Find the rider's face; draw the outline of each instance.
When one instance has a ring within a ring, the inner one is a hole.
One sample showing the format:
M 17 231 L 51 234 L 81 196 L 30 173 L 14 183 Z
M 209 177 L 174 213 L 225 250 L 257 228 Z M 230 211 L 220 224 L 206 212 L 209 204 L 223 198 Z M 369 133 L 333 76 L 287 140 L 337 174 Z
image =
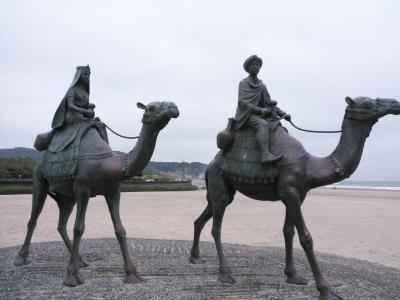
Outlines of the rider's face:
M 252 75 L 256 75 L 258 74 L 261 67 L 261 65 L 259 61 L 257 60 L 253 60 L 255 61 L 252 61 L 248 69 L 250 74 Z
M 90 72 L 86 71 L 83 71 L 80 77 L 81 82 L 85 84 L 88 84 L 90 80 Z

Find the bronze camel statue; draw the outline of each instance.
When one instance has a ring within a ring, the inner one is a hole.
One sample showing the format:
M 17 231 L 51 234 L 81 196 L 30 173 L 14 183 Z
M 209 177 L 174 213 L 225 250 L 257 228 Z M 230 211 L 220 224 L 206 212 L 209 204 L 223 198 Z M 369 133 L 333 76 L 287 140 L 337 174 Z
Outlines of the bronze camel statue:
M 194 223 L 194 240 L 189 261 L 196 264 L 205 262 L 200 256 L 199 243 L 201 231 L 208 220 L 213 216 L 212 233 L 218 254 L 219 264 L 219 275 L 218 280 L 224 283 L 234 283 L 235 281 L 224 257 L 221 241 L 221 227 L 225 209 L 233 200 L 236 191 L 256 200 L 267 201 L 282 201 L 286 207 L 286 215 L 283 228 L 285 242 L 286 258 L 285 272 L 288 283 L 304 285 L 308 282 L 298 274 L 293 263 L 293 240 L 296 228 L 299 235 L 300 243 L 308 259 L 321 300 L 336 300 L 341 298 L 333 293 L 329 284 L 322 274 L 319 267 L 313 251 L 313 239 L 307 228 L 301 212 L 301 206 L 308 191 L 314 188 L 338 182 L 350 176 L 356 169 L 360 161 L 366 139 L 369 135 L 374 124 L 382 117 L 388 114 L 400 115 L 400 103 L 393 99 L 372 99 L 365 97 L 360 97 L 353 99 L 346 97 L 347 105 L 342 125 L 342 131 L 339 143 L 334 151 L 327 157 L 321 158 L 310 155 L 304 148 L 301 143 L 287 133 L 282 126 L 277 126 L 271 153 L 282 153 L 283 157 L 277 164 L 277 177 L 264 180 L 249 180 L 243 177 L 244 168 L 237 168 L 237 174 L 227 174 L 220 169 L 225 157 L 234 151 L 242 153 L 243 160 L 253 149 L 243 150 L 243 145 L 235 145 L 242 131 L 237 132 L 235 141 L 231 149 L 225 153 L 220 152 L 209 165 L 206 173 L 207 195 L 207 206 L 200 216 Z M 259 168 L 269 168 L 271 164 L 267 164 Z
M 41 163 L 35 168 L 33 178 L 33 200 L 31 216 L 28 225 L 27 235 L 14 264 L 20 266 L 28 263 L 29 249 L 32 236 L 38 217 L 42 210 L 46 197 L 50 190 L 55 192 L 50 194 L 57 201 L 60 211 L 58 230 L 68 249 L 71 253 L 64 284 L 70 286 L 76 286 L 84 282 L 79 273 L 79 259 L 82 267 L 86 264 L 79 258 L 79 244 L 85 228 L 85 216 L 89 198 L 98 195 L 104 195 L 110 212 L 116 235 L 121 248 L 126 276 L 124 282 L 133 283 L 141 281 L 128 253 L 125 230 L 121 222 L 119 213 L 120 193 L 120 182 L 130 177 L 139 175 L 148 163 L 153 153 L 159 132 L 166 126 L 171 118 L 176 118 L 180 115 L 177 106 L 171 102 L 152 102 L 146 106 L 140 103 L 136 104 L 139 108 L 144 109 L 143 124 L 137 144 L 127 155 L 113 152 L 109 146 L 100 136 L 99 132 L 94 128 L 89 129 L 82 139 L 79 151 L 79 157 L 75 177 L 69 180 L 53 181 L 44 177 Z M 77 203 L 77 213 L 74 228 L 74 233 L 72 245 L 67 234 L 66 225 L 75 203 Z

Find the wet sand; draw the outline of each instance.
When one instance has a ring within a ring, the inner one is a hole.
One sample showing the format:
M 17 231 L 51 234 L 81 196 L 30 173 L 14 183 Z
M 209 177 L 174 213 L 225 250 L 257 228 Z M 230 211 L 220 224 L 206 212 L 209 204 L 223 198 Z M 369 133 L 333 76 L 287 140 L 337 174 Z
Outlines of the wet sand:
M 400 191 L 344 190 L 318 189 L 310 192 L 303 206 L 303 212 L 306 223 L 313 237 L 315 250 L 347 257 L 362 259 L 400 269 Z M 193 191 L 189 192 L 149 192 L 123 193 L 121 199 L 121 217 L 129 238 L 191 240 L 193 235 L 193 222 L 206 206 L 205 191 Z M 252 200 L 238 193 L 234 201 L 226 210 L 222 231 L 222 242 L 237 243 L 258 246 L 284 246 L 282 228 L 285 212 L 284 205 L 280 202 L 264 202 Z M 29 219 L 31 207 L 31 195 L 0 195 L 0 248 L 22 244 L 26 231 L 26 225 Z M 93 238 L 114 237 L 114 232 L 107 206 L 103 197 L 97 197 L 90 200 L 86 218 L 85 239 Z M 57 231 L 58 213 L 57 204 L 48 197 L 42 213 L 39 218 L 32 242 L 61 240 Z M 203 230 L 202 241 L 212 241 L 210 220 Z M 71 237 L 75 210 L 70 219 L 68 226 Z M 301 248 L 296 234 L 294 247 Z

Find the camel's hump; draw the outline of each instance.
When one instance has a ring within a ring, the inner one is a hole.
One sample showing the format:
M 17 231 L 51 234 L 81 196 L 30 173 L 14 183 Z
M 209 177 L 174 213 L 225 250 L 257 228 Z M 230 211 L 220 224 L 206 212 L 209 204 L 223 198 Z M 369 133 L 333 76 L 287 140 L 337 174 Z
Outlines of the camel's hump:
M 107 143 L 107 135 L 104 127 L 100 123 L 95 120 L 88 120 L 80 124 L 76 125 L 76 129 L 72 130 L 68 128 L 64 131 L 59 131 L 60 138 L 53 143 L 61 144 L 59 140 L 63 142 L 64 148 L 59 147 L 52 147 L 51 143 L 49 149 L 45 152 L 41 163 L 44 175 L 47 178 L 52 178 L 55 180 L 61 180 L 73 178 L 77 167 L 78 161 L 87 157 L 93 157 L 94 154 L 100 158 L 113 154 Z M 67 144 L 61 137 L 66 131 L 66 139 L 71 140 L 70 135 L 73 134 L 72 140 Z M 58 151 L 51 151 L 53 148 Z

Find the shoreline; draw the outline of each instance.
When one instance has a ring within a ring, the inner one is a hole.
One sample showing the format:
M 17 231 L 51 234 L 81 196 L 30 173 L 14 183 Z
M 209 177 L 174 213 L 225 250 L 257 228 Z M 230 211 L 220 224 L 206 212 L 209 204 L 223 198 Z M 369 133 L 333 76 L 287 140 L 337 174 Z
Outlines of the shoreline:
M 392 187 L 376 186 L 372 186 L 344 185 L 329 185 L 325 186 L 317 188 L 318 189 L 336 189 L 341 190 L 339 189 L 350 190 L 367 190 L 386 191 L 400 191 L 400 187 Z

